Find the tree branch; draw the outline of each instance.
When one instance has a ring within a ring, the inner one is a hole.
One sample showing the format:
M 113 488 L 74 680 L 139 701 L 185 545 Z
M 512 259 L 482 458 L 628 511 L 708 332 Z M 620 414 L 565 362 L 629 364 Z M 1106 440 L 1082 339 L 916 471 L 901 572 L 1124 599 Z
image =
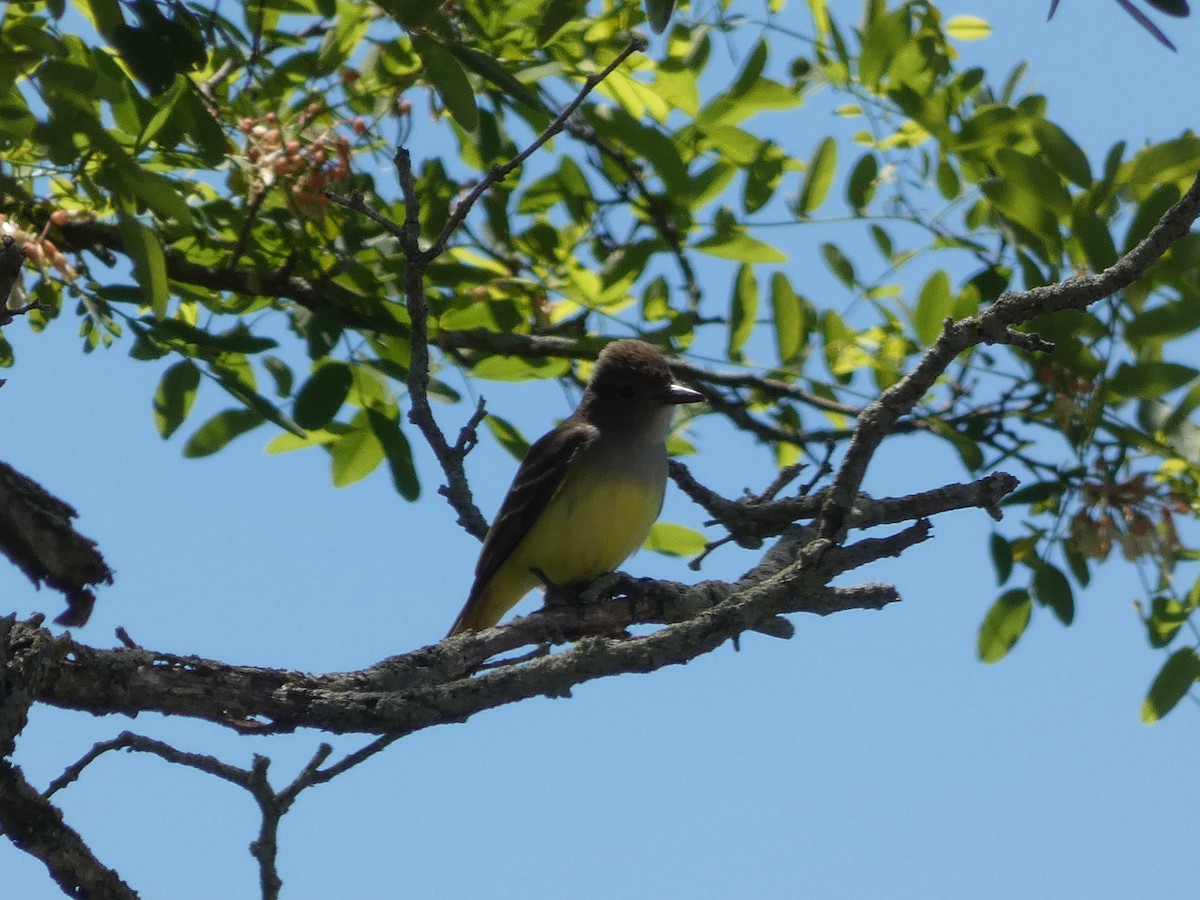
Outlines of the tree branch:
M 1004 294 L 984 312 L 957 322 L 948 319 L 939 338 L 909 375 L 892 385 L 862 412 L 845 457 L 831 485 L 820 516 L 819 534 L 834 543 L 843 539 L 848 525 L 847 515 L 877 448 L 901 416 L 908 415 L 961 351 L 978 344 L 1013 343 L 1028 347 L 1028 341 L 1012 328 L 1044 314 L 1070 309 L 1081 309 L 1124 288 L 1139 279 L 1173 242 L 1187 233 L 1200 214 L 1200 174 L 1189 189 L 1136 246 L 1102 273 L 1074 278 L 1058 284 Z M 1050 346 L 1042 341 L 1041 350 Z

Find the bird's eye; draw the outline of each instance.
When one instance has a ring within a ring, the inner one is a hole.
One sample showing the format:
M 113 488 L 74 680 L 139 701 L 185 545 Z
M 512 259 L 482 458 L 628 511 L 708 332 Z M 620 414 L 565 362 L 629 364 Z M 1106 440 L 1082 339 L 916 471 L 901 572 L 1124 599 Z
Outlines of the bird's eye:
M 620 397 L 624 399 L 632 399 L 635 394 L 635 388 L 630 384 L 623 384 L 618 387 L 617 392 Z

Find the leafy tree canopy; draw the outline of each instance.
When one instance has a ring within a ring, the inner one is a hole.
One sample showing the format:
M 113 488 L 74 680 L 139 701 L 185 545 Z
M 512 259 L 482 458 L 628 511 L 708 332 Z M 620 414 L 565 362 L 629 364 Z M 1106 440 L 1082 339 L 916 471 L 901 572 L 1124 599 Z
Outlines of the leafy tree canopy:
M 935 3 L 866 1 L 856 18 L 824 1 L 690 5 L 470 0 L 449 4 L 297 0 L 228 4 L 102 0 L 7 4 L 0 22 L 0 226 L 33 265 L 9 306 L 34 328 L 78 327 L 84 351 L 125 352 L 155 368 L 154 423 L 163 438 L 185 431 L 184 455 L 203 457 L 250 433 L 276 451 L 326 452 L 334 485 L 350 485 L 383 465 L 405 500 L 421 494 L 412 442 L 432 443 L 464 528 L 483 534 L 460 465 L 479 425 L 519 456 L 528 440 L 495 409 L 471 409 L 444 374 L 456 367 L 478 381 L 579 380 L 606 338 L 637 335 L 685 361 L 677 370 L 710 399 L 699 419 L 723 423 L 770 447 L 783 471 L 801 461 L 838 470 L 770 522 L 747 523 L 677 466 L 676 479 L 745 545 L 756 546 L 805 516 L 824 540 L 843 542 L 869 454 L 908 432 L 928 433 L 953 448 L 978 492 L 956 503 L 1006 511 L 990 542 L 1000 593 L 982 615 L 977 652 L 987 663 L 1002 659 L 1036 618 L 1071 624 L 1077 596 L 1106 561 L 1120 556 L 1144 571 L 1143 622 L 1152 647 L 1175 646 L 1143 706 L 1147 722 L 1167 714 L 1200 675 L 1200 654 L 1181 634 L 1200 603 L 1200 586 L 1180 571 L 1193 557 L 1175 523 L 1200 503 L 1199 371 L 1188 348 L 1200 323 L 1200 238 L 1188 232 L 1200 144 L 1194 133 L 1089 158 L 1017 70 L 1003 75 L 958 65 L 958 45 L 989 33 L 982 18 L 945 18 Z M 706 545 L 697 531 L 664 525 L 650 539 L 659 551 L 692 556 Z M 517 629 L 474 650 L 469 665 L 544 633 Z M 202 422 L 190 416 L 200 393 L 225 397 L 225 409 Z M 751 626 L 787 633 L 759 609 L 753 621 L 729 620 L 727 637 Z M 471 422 L 457 444 L 440 435 L 437 418 Z M 0 363 L 20 365 L 0 336 Z M 1022 486 L 984 479 L 1011 470 Z M 681 433 L 671 448 L 683 456 L 692 448 Z

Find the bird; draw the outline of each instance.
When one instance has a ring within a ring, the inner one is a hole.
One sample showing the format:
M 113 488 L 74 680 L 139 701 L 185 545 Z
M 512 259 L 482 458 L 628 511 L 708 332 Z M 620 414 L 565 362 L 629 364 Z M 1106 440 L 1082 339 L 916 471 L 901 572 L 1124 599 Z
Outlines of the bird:
M 491 628 L 534 587 L 582 584 L 615 569 L 643 544 L 662 507 L 669 463 L 665 444 L 676 406 L 704 401 L 704 395 L 675 381 L 661 351 L 641 340 L 625 339 L 609 343 L 600 354 L 575 412 L 530 447 L 485 537 L 468 598 L 447 636 Z

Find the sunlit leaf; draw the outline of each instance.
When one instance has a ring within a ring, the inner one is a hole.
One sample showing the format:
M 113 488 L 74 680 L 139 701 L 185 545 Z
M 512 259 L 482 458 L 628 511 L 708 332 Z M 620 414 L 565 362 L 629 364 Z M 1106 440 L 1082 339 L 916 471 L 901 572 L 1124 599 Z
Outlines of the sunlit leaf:
M 774 329 L 779 360 L 782 365 L 787 365 L 797 360 L 803 345 L 805 325 L 803 304 L 784 272 L 777 272 L 772 275 L 771 284 L 772 323 Z
M 963 41 L 973 41 L 985 39 L 991 35 L 991 26 L 986 20 L 979 17 L 968 15 L 956 15 L 948 18 L 944 25 L 944 30 L 949 37 Z
M 782 263 L 787 261 L 787 256 L 776 248 L 747 234 L 742 228 L 731 227 L 723 231 L 711 235 L 697 242 L 695 248 L 716 257 L 748 263 Z
M 989 610 L 981 626 L 978 638 L 977 649 L 980 660 L 986 663 L 995 663 L 1006 656 L 1028 627 L 1032 612 L 1032 603 L 1029 595 L 1025 590 L 1017 589 L 1008 591 L 999 597 Z
M 235 438 L 263 424 L 266 420 L 262 415 L 251 409 L 237 408 L 223 411 L 212 417 L 193 433 L 183 448 L 183 456 L 190 458 L 197 458 L 207 456 L 217 452 Z
M 817 147 L 809 161 L 807 171 L 796 204 L 797 213 L 805 217 L 810 216 L 824 201 L 828 193 L 836 171 L 837 159 L 837 145 L 833 137 L 826 137 Z
M 929 277 L 921 289 L 917 302 L 913 310 L 913 324 L 919 340 L 926 346 L 933 344 L 942 333 L 945 319 L 950 316 L 953 304 L 949 274 L 943 270 L 938 270 Z
M 758 287 L 753 268 L 742 264 L 737 273 L 731 298 L 729 319 L 730 323 L 727 353 L 730 358 L 737 359 L 741 357 L 741 350 L 752 333 L 756 324 L 758 304 Z
M 706 540 L 704 535 L 690 528 L 678 524 L 666 522 L 655 522 L 643 547 L 648 550 L 670 556 L 689 557 L 697 555 L 705 550 Z
M 484 423 L 504 449 L 517 460 L 523 459 L 530 449 L 530 443 L 518 429 L 508 421 L 493 414 L 489 414 L 485 419 Z
M 822 257 L 832 273 L 847 287 L 855 287 L 856 279 L 853 265 L 845 254 L 835 245 L 829 242 L 821 243 L 820 250 Z

